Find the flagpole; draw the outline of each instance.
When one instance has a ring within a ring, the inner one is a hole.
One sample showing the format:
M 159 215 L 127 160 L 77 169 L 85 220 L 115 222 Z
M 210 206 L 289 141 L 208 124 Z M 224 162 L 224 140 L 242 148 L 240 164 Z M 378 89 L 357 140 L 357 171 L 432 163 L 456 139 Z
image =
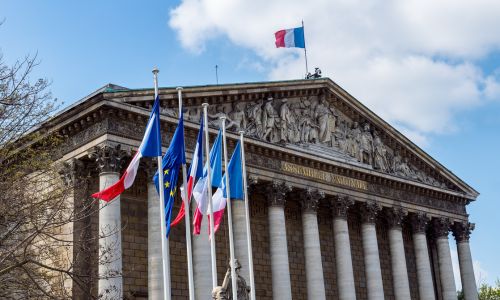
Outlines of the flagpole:
M 246 220 L 247 243 L 248 249 L 249 266 L 249 270 L 251 293 L 251 300 L 256 300 L 255 291 L 254 270 L 253 263 L 252 241 L 251 236 L 250 217 L 249 208 L 248 191 L 247 182 L 246 167 L 244 145 L 244 131 L 239 131 L 240 135 L 241 156 L 242 164 L 243 186 L 245 206 Z
M 209 225 L 211 236 L 210 240 L 211 256 L 212 285 L 213 289 L 217 287 L 218 280 L 217 279 L 216 249 L 215 247 L 214 224 L 213 206 L 212 195 L 212 183 L 211 176 L 210 155 L 209 143 L 208 120 L 208 103 L 203 103 L 204 123 L 205 141 L 207 168 L 207 176 L 208 186 L 207 191 L 209 203 Z
M 170 272 L 170 268 L 169 245 L 168 240 L 166 237 L 165 210 L 164 189 L 163 168 L 162 157 L 161 154 L 158 158 L 158 170 L 160 205 L 160 219 L 161 236 L 163 275 L 163 285 L 164 299 L 169 300 L 171 299 Z M 158 75 L 159 71 L 156 67 L 152 71 L 154 76 L 154 80 L 155 100 L 158 96 Z
M 182 165 L 183 179 L 183 184 L 184 188 L 182 192 L 185 211 L 185 226 L 186 244 L 187 252 L 188 274 L 189 299 L 193 300 L 195 299 L 194 288 L 193 270 L 192 255 L 191 230 L 190 223 L 191 225 L 190 216 L 190 212 L 189 199 L 187 199 L 187 176 L 186 165 L 185 160 Z M 182 87 L 177 87 L 178 96 L 179 104 L 179 117 L 183 116 L 182 115 Z M 184 137 L 184 128 L 182 128 L 183 132 Z M 184 150 L 186 145 L 183 145 Z
M 305 61 L 306 73 L 306 77 L 309 72 L 308 71 L 308 67 L 307 54 L 306 50 L 305 35 L 305 31 L 304 22 L 302 19 L 302 25 L 304 37 L 304 51 Z
M 225 127 L 226 117 L 222 116 L 220 119 L 222 124 L 223 142 L 224 165 L 225 169 L 226 193 L 227 200 L 226 205 L 228 209 L 228 224 L 229 232 L 230 254 L 230 262 L 232 285 L 232 299 L 237 299 L 237 276 L 235 270 L 235 264 L 233 236 L 232 217 L 231 203 L 230 192 L 230 183 L 228 170 L 227 147 Z

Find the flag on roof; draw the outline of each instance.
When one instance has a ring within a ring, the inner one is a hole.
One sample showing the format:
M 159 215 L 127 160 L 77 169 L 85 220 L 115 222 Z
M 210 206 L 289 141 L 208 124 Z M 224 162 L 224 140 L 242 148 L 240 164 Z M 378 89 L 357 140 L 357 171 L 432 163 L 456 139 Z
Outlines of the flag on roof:
M 302 27 L 287 29 L 280 30 L 275 33 L 275 37 L 276 39 L 275 43 L 277 48 L 283 47 L 288 48 L 294 47 L 299 48 L 305 48 L 304 27 Z

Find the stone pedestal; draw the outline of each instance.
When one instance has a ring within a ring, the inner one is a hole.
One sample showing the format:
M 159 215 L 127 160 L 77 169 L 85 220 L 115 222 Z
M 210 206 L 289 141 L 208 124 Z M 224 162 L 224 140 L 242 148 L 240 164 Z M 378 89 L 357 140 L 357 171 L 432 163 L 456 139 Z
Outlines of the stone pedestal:
M 354 204 L 354 201 L 346 197 L 336 197 L 332 202 L 334 220 L 333 221 L 333 225 L 335 248 L 335 256 L 337 276 L 337 283 L 339 294 L 339 299 L 344 300 L 356 300 L 356 296 L 351 252 L 347 219 L 347 211 L 348 207 Z
M 375 223 L 376 223 L 376 217 L 381 209 L 380 205 L 373 202 L 368 202 L 362 206 L 362 229 L 361 227 L 362 235 L 365 270 L 367 285 L 367 295 L 369 300 L 384 300 L 384 294 L 381 269 L 378 246 Z
M 304 244 L 305 267 L 306 271 L 307 289 L 307 293 L 308 299 L 315 299 L 319 300 L 326 299 L 323 272 L 322 260 L 317 217 L 317 208 L 319 200 L 324 198 L 324 194 L 320 193 L 316 190 L 308 190 L 301 195 L 302 215 L 302 220 Z

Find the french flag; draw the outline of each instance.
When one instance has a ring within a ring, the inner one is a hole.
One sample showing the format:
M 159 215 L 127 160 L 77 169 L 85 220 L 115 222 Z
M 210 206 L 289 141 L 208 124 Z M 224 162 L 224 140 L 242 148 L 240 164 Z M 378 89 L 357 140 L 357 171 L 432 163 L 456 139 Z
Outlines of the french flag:
M 275 43 L 277 48 L 283 47 L 288 48 L 294 47 L 299 48 L 305 48 L 304 27 L 301 27 L 281 30 L 276 32 L 275 35 L 276 40 Z
M 229 176 L 230 198 L 233 199 L 238 199 L 242 200 L 244 196 L 243 189 L 243 181 L 242 162 L 240 141 L 238 142 L 234 149 L 232 156 L 228 164 L 228 172 L 223 175 L 219 187 L 214 195 L 213 194 L 212 202 L 214 209 L 214 232 L 217 232 L 223 219 L 224 213 L 228 200 L 226 184 L 226 176 Z
M 194 185 L 197 180 L 203 176 L 203 168 L 201 167 L 203 159 L 203 131 L 204 125 L 202 117 L 200 123 L 200 128 L 197 139 L 192 161 L 188 173 L 189 175 L 187 183 L 187 192 L 188 202 L 190 202 Z M 176 218 L 172 221 L 171 226 L 174 226 L 181 222 L 185 214 L 184 200 L 181 205 L 180 209 Z M 181 191 L 183 188 L 181 186 Z M 183 195 L 183 193 L 180 194 Z
M 193 196 L 197 203 L 197 207 L 193 219 L 193 234 L 200 234 L 201 223 L 204 215 L 209 215 L 210 211 L 209 210 L 208 188 L 217 187 L 220 185 L 222 174 L 222 133 L 219 129 L 219 132 L 210 151 L 210 161 L 207 161 L 203 173 L 203 177 L 198 180 L 193 190 Z M 208 183 L 207 176 L 207 167 L 210 162 L 211 175 L 211 184 Z M 214 206 L 214 213 L 215 211 L 215 203 Z
M 130 188 L 135 180 L 139 166 L 140 160 L 143 157 L 157 157 L 162 155 L 161 146 L 160 121 L 159 106 L 159 97 L 157 96 L 155 100 L 149 120 L 147 124 L 144 136 L 137 152 L 122 176 L 118 182 L 99 192 L 92 194 L 92 197 L 100 199 L 108 202 L 120 195 L 124 190 Z

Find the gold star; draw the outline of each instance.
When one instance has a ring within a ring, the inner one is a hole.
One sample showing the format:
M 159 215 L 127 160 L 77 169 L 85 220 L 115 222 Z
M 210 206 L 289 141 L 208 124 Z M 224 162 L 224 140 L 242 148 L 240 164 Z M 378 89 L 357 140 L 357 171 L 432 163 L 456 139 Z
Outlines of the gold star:
M 170 193 L 170 196 L 174 196 L 174 192 L 173 189 Z
M 169 173 L 169 169 L 167 169 L 164 171 L 164 175 L 168 175 Z
M 170 183 L 168 182 L 169 181 L 165 182 L 165 188 L 169 188 L 170 187 Z

